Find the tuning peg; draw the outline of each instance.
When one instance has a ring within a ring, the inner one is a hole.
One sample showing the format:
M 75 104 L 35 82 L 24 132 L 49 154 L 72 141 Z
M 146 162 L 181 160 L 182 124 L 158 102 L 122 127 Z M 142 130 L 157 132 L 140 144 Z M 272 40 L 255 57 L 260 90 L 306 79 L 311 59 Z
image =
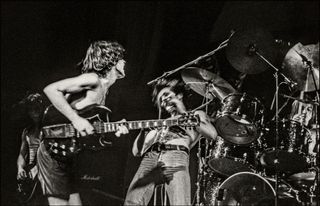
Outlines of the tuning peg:
M 70 152 L 74 152 L 75 150 L 75 148 L 73 147 L 69 147 Z

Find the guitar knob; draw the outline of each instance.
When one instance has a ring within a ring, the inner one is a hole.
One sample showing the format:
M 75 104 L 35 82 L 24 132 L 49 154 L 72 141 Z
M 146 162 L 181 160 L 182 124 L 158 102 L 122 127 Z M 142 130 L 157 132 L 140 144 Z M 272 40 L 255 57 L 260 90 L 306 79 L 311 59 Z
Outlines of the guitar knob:
M 65 156 L 66 156 L 66 151 L 62 151 L 62 155 Z
M 56 141 L 53 145 L 56 147 L 58 147 L 58 143 Z
M 64 145 L 60 145 L 60 148 L 65 149 L 67 147 Z
M 52 151 L 56 154 L 59 152 L 57 151 L 59 150 L 55 149 Z

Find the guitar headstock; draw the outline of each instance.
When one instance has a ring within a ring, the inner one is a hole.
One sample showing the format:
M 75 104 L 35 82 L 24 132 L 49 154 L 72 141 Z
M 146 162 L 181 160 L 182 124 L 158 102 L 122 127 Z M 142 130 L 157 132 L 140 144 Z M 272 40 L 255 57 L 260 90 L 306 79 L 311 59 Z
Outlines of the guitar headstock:
M 188 113 L 184 114 L 178 118 L 178 122 L 180 126 L 185 127 L 195 127 L 200 125 L 200 120 L 199 115 L 197 115 L 193 113 Z

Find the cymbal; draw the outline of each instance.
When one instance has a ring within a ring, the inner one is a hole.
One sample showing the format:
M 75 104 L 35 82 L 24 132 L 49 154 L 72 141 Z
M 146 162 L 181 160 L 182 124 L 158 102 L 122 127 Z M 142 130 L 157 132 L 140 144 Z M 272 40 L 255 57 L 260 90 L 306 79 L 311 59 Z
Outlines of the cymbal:
M 190 67 L 185 69 L 181 71 L 181 73 L 183 81 L 188 85 L 189 85 L 192 90 L 201 95 L 211 100 L 215 97 L 220 98 L 218 99 L 223 100 L 228 94 L 236 92 L 236 90 L 226 81 L 216 74 L 215 74 L 203 69 L 194 67 Z
M 319 44 L 303 45 L 300 43 L 295 44 L 288 52 L 285 57 L 282 64 L 283 73 L 293 80 L 298 84 L 297 86 L 298 90 L 307 92 L 311 91 L 315 91 L 315 87 L 313 79 L 311 72 L 313 72 L 318 90 L 319 88 Z M 304 57 L 311 62 L 313 69 L 309 72 L 308 65 L 303 61 L 303 57 Z
M 270 33 L 260 28 L 254 28 L 249 30 L 235 32 L 229 40 L 228 45 L 226 49 L 226 56 L 228 60 L 235 69 L 243 73 L 252 74 L 257 74 L 265 71 L 268 66 L 268 64 L 261 59 L 255 52 L 256 51 L 265 58 L 272 64 L 275 60 L 275 41 Z
M 297 173 L 292 175 L 287 179 L 290 181 L 313 181 L 315 178 L 315 171 L 310 171 L 312 172 L 307 172 Z

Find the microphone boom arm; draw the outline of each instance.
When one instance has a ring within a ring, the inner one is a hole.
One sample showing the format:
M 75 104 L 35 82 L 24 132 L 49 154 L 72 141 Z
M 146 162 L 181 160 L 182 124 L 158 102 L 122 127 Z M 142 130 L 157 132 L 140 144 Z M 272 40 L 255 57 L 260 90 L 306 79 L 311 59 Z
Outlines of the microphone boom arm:
M 227 46 L 229 39 L 223 41 L 216 49 L 193 60 L 175 69 L 164 73 L 164 74 L 157 78 L 147 83 L 147 85 L 150 85 L 154 83 L 160 79 L 161 79 L 179 71 L 180 70 L 192 65 L 196 63 L 201 60 L 213 55 L 214 54 L 221 49 Z

